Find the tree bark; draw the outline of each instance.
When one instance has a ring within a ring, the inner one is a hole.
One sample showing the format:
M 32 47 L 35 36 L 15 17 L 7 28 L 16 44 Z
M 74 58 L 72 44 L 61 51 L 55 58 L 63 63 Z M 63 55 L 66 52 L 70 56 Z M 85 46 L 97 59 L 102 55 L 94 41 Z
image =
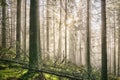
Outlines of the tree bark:
M 49 7 L 50 3 L 49 5 L 49 0 L 47 0 L 47 7 L 46 5 L 47 9 L 46 7 L 47 11 L 46 12 L 47 16 L 46 14 L 47 22 L 47 29 L 46 27 L 47 35 L 47 47 L 46 45 L 47 49 L 47 52 L 49 52 L 49 24 L 50 26 L 49 17 L 50 19 L 49 13 L 49 9 L 50 5 Z
M 27 0 L 25 0 L 25 5 L 24 3 L 25 7 L 24 6 L 25 10 L 25 14 L 24 12 L 25 17 L 24 20 L 25 20 L 24 33 L 24 59 L 26 59 L 26 33 L 27 21 Z
M 44 13 L 45 15 L 44 10 L 45 10 L 43 5 L 42 15 L 43 19 L 42 23 L 43 31 L 42 29 L 43 33 L 42 31 L 43 35 L 43 52 L 42 50 L 43 60 L 45 57 L 45 25 L 44 27 L 45 22 L 44 19 L 45 21 L 45 17 Z
M 20 54 L 21 40 L 21 1 L 23 0 L 17 0 L 17 19 L 16 32 L 16 58 L 20 58 Z
M 13 9 L 12 8 L 13 7 L 13 3 L 11 3 L 10 9 L 11 8 L 11 34 L 10 35 L 11 36 L 11 39 L 10 39 L 10 46 L 13 47 L 13 32 L 12 32 L 13 31 Z M 12 1 L 11 1 L 12 2 Z
M 2 48 L 6 48 L 6 0 L 2 0 Z
M 118 36 L 118 70 L 117 75 L 120 76 L 120 25 L 119 25 Z M 120 16 L 120 12 L 118 12 L 118 16 Z M 120 23 L 120 17 L 119 19 L 119 23 Z
M 102 42 L 101 46 L 102 52 L 102 62 L 101 60 L 102 64 L 101 76 L 101 80 L 108 80 L 107 69 L 107 44 L 106 46 L 107 42 L 106 40 L 107 38 L 106 31 L 107 33 L 106 26 L 106 0 L 101 0 L 101 23 L 102 29 L 101 34 Z
M 38 70 L 39 66 L 39 62 L 41 59 L 41 53 L 40 38 L 40 26 L 39 22 L 40 24 L 39 20 L 40 22 L 39 17 L 39 0 L 30 0 L 30 31 L 29 35 L 30 33 L 29 41 L 29 45 L 30 43 L 29 48 L 29 67 L 32 68 L 37 68 Z
M 67 5 L 68 7 L 67 3 L 68 5 L 68 0 L 65 0 L 65 63 L 67 59 Z
M 58 43 L 59 41 L 58 48 L 58 56 L 61 60 L 62 56 L 62 48 L 61 50 L 62 45 L 61 36 L 62 38 L 61 26 L 61 19 L 62 15 L 61 10 L 61 4 L 62 4 L 61 0 L 60 1 L 60 16 L 59 29 L 59 39 Z
M 54 12 L 55 8 L 55 1 L 53 0 L 54 5 L 53 6 L 53 37 L 54 43 L 53 44 L 53 48 L 54 52 L 53 50 L 54 54 L 54 62 L 55 60 L 56 49 L 55 46 L 56 48 L 55 40 L 56 42 L 55 30 L 55 16 Z
M 86 46 L 87 50 L 86 48 L 87 53 L 86 54 L 86 58 L 87 60 L 86 61 L 87 65 L 88 75 L 92 74 L 91 73 L 91 64 L 90 53 L 90 49 L 91 49 L 90 45 L 91 41 L 90 43 L 91 39 L 90 34 L 90 7 L 89 9 L 90 5 L 90 0 L 87 0 L 87 40 L 86 41 L 87 45 L 86 43 L 87 48 Z M 90 76 L 89 75 L 89 77 L 90 77 Z
M 79 33 L 79 38 L 80 42 L 79 40 L 79 45 L 80 57 L 79 56 L 80 60 L 80 67 L 82 64 L 82 36 L 80 32 Z
M 114 75 L 116 75 L 116 11 L 114 11 Z

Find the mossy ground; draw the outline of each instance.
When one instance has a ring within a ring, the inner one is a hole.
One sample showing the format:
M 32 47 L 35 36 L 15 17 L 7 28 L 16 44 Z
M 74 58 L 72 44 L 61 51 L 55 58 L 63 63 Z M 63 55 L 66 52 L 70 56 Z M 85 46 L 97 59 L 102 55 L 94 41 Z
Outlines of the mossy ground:
M 32 72 L 28 73 L 30 72 L 26 69 L 20 68 L 21 66 L 20 65 L 15 63 L 14 64 L 12 63 L 13 64 L 8 63 L 10 64 L 6 63 L 1 63 L 0 61 L 0 80 L 71 80 L 69 79 L 57 76 L 50 74 L 43 73 L 39 72 Z M 100 72 L 99 71 L 97 72 L 93 70 L 93 72 L 95 75 L 95 79 L 100 80 Z M 109 75 L 109 80 L 120 80 L 120 77 L 115 76 L 111 75 Z M 87 75 L 82 75 L 85 76 Z
M 16 64 L 10 64 L 9 65 L 5 63 L 5 64 L 0 62 L 1 66 L 0 64 L 0 80 L 41 80 L 43 76 L 45 79 L 43 79 L 43 80 L 47 79 L 45 80 L 59 80 L 60 77 L 53 75 L 44 73 L 40 73 L 34 72 L 29 73 L 27 69 L 25 69 L 18 67 L 20 65 Z M 66 78 L 62 78 L 62 80 L 68 80 Z M 15 65 L 14 66 L 14 67 L 11 66 Z M 15 66 L 16 65 L 16 68 Z
M 0 80 L 8 80 L 10 78 L 18 79 L 19 77 L 25 73 L 26 73 L 27 70 L 26 70 L 19 68 L 6 68 L 2 70 L 0 70 Z

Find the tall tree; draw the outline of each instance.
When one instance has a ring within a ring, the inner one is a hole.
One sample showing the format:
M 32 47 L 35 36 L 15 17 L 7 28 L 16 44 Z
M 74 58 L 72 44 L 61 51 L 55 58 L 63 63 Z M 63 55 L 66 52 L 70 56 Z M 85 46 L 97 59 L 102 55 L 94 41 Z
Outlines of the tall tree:
M 27 21 L 27 0 L 25 0 L 25 5 L 24 3 L 25 7 L 24 6 L 25 10 L 25 20 L 24 33 L 24 47 L 23 45 L 24 49 L 23 47 L 24 51 L 24 59 L 26 59 L 26 33 Z
M 101 0 L 101 20 L 102 32 L 101 30 L 102 34 L 101 32 L 102 44 L 101 45 L 102 49 L 101 47 L 102 51 L 102 62 L 101 60 L 102 64 L 101 76 L 101 80 L 108 80 L 107 69 L 107 44 L 106 46 L 107 42 L 106 40 L 107 38 L 106 31 L 107 33 L 106 26 L 106 0 Z
M 54 10 L 55 12 L 55 7 L 56 1 L 53 0 L 53 5 L 54 3 L 53 8 L 53 13 L 52 11 L 53 15 L 53 38 L 54 42 L 53 45 L 54 43 L 53 47 L 54 57 L 55 58 L 56 51 L 55 48 L 56 50 L 55 46 L 56 48 L 55 40 L 56 42 L 55 30 L 55 15 Z M 54 58 L 54 60 L 55 60 L 55 59 Z
M 21 1 L 23 0 L 17 0 L 17 19 L 16 32 L 16 58 L 20 58 L 20 52 L 21 38 Z
M 45 9 L 43 5 L 42 14 L 42 25 L 43 31 L 42 29 L 43 37 L 43 60 L 45 57 L 45 53 L 44 55 L 45 51 L 45 25 L 44 27 L 45 22 L 44 19 L 45 21 L 45 17 L 44 13 L 45 15 L 44 11 Z M 43 3 L 44 5 L 44 0 Z
M 118 34 L 118 70 L 117 75 L 120 76 L 120 26 L 119 24 Z M 118 17 L 120 17 L 120 10 L 119 12 L 118 10 Z M 120 18 L 119 19 L 118 23 L 120 23 Z M 120 7 L 120 6 L 119 5 L 119 7 Z
M 67 60 L 67 12 L 68 4 L 68 0 L 65 0 L 65 57 Z M 65 61 L 66 63 L 66 60 Z
M 114 11 L 114 75 L 116 75 L 116 11 Z
M 11 9 L 11 14 L 10 12 L 11 16 L 11 32 L 10 36 L 11 38 L 10 42 L 10 46 L 13 47 L 13 31 L 12 33 L 13 29 L 13 8 L 12 10 L 13 6 L 13 4 L 12 2 L 10 7 Z M 12 0 L 10 1 L 13 2 Z
M 61 58 L 62 52 L 61 47 L 62 49 L 62 44 L 61 46 L 62 42 L 61 39 L 62 35 L 61 30 L 61 21 L 62 15 L 61 11 L 62 13 L 61 7 L 62 1 L 60 0 L 60 16 L 59 29 L 59 38 L 58 51 L 58 57 Z
M 41 58 L 41 53 L 40 38 L 40 27 L 39 20 L 40 22 L 39 17 L 39 0 L 30 0 L 30 34 L 29 32 L 30 36 L 29 41 L 30 39 L 29 44 L 30 44 L 29 47 L 29 67 L 32 68 L 37 68 L 38 70 L 39 66 L 39 61 Z
M 6 15 L 6 0 L 2 0 L 2 47 L 5 48 L 6 48 L 6 18 L 7 20 Z
M 46 13 L 47 21 L 47 29 L 46 27 L 47 31 L 46 29 L 47 33 L 47 52 L 49 52 L 49 29 L 50 21 L 49 23 L 50 15 L 49 17 L 50 13 L 49 10 L 50 4 L 50 0 L 47 0 L 47 4 L 46 8 L 47 6 L 46 10 L 47 9 Z
M 90 5 L 90 0 L 87 0 L 87 41 L 86 39 L 87 42 L 86 47 L 87 45 L 86 49 L 87 47 L 86 52 L 87 50 L 86 57 L 87 55 L 86 60 L 87 58 L 86 62 L 87 60 L 87 65 L 88 75 L 90 75 L 91 71 L 91 65 L 90 52 L 90 40 L 91 42 L 90 35 L 90 7 L 89 9 Z
M 118 48 L 118 76 L 120 76 L 120 26 L 119 28 L 119 36 L 118 43 L 119 41 Z

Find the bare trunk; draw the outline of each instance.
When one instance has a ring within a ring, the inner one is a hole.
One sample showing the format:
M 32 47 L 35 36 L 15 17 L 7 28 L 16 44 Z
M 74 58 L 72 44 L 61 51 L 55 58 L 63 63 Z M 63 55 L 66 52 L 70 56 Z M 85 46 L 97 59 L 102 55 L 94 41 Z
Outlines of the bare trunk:
M 107 40 L 106 42 L 107 38 L 107 34 L 106 36 L 107 29 L 106 31 L 107 27 L 106 29 L 106 0 L 101 0 L 101 21 L 102 19 L 101 23 L 102 27 L 102 31 L 101 35 L 102 41 L 101 48 L 102 46 L 102 65 L 101 76 L 101 80 L 108 80 L 107 69 Z
M 119 29 L 118 38 L 118 73 L 117 73 L 119 77 L 120 75 L 120 27 L 119 25 Z M 120 16 L 120 11 L 119 14 Z M 119 21 L 120 23 L 120 18 Z
M 86 58 L 87 60 L 86 61 L 87 65 L 88 75 L 92 74 L 91 73 L 91 64 L 90 53 L 90 49 L 91 49 L 90 45 L 91 41 L 90 43 L 91 40 L 90 35 L 90 7 L 89 9 L 90 5 L 90 0 L 87 0 L 87 41 L 86 39 L 87 45 L 86 44 L 87 48 L 86 46 L 87 50 L 85 51 L 87 51 L 86 55 L 87 57 Z M 90 77 L 90 76 L 89 75 L 89 77 Z
M 10 36 L 11 34 L 10 46 L 13 47 L 13 37 L 12 32 L 13 34 L 12 30 L 13 32 L 13 12 L 12 5 L 14 4 L 11 4 L 10 8 L 11 6 L 11 32 Z
M 40 27 L 39 20 L 40 22 L 39 17 L 39 0 L 30 0 L 30 34 L 29 32 L 30 36 L 29 41 L 30 39 L 29 44 L 30 42 L 29 48 L 29 66 L 31 69 L 36 68 L 38 69 L 39 68 L 39 64 L 42 62 L 38 62 L 41 60 L 41 53 L 40 38 Z
M 116 12 L 114 10 L 114 75 L 116 75 L 116 14 L 115 16 Z
M 45 10 L 43 5 L 43 12 L 42 10 L 43 14 L 42 12 L 43 16 L 42 14 L 43 19 L 42 23 L 43 31 L 42 29 L 43 33 L 43 50 L 42 52 L 43 56 L 43 60 L 45 57 L 45 29 L 44 22 L 45 24 L 44 20 L 45 18 L 43 17 L 45 17 L 44 13 L 45 15 L 44 10 Z
M 25 20 L 24 33 L 24 59 L 26 59 L 26 33 L 27 21 L 27 1 L 25 0 L 25 5 L 24 3 L 25 7 Z
M 67 6 L 68 0 L 65 0 L 65 63 L 67 59 Z
M 17 0 L 17 23 L 16 27 L 17 25 L 16 30 L 16 58 L 20 58 L 20 54 L 21 40 L 21 0 Z
M 54 60 L 55 60 L 56 48 L 55 48 L 56 46 L 55 41 L 56 41 L 55 37 L 56 39 L 55 32 L 55 22 L 54 24 L 55 19 L 54 12 L 55 8 L 54 10 L 55 6 L 54 8 L 55 4 L 55 2 L 53 1 L 54 2 L 53 9 L 53 37 L 54 43 L 53 44 L 53 48 L 54 52 L 53 50 L 54 54 Z
M 47 16 L 46 14 L 47 20 L 47 30 L 46 28 L 47 34 L 47 47 L 46 45 L 47 49 L 47 52 L 49 52 L 49 23 L 50 25 L 49 18 L 50 18 L 49 13 L 49 6 L 50 8 L 49 4 L 50 6 L 49 0 L 47 0 L 47 9 L 46 7 L 47 11 L 46 12 Z
M 58 48 L 58 56 L 61 60 L 62 54 L 62 48 L 61 50 L 62 44 L 61 39 L 62 35 L 61 30 L 61 16 L 62 18 L 61 13 L 61 3 L 62 5 L 61 0 L 60 1 L 60 16 L 59 29 L 59 39 L 58 43 L 59 41 Z
M 78 34 L 80 35 L 79 38 L 80 42 L 79 40 L 79 45 L 80 57 L 80 65 L 82 65 L 82 49 L 81 46 L 82 40 L 81 36 L 82 38 L 81 33 Z
M 2 0 L 2 7 L 3 5 L 2 10 L 2 47 L 5 48 L 6 48 L 6 18 L 7 20 L 6 15 L 6 0 Z

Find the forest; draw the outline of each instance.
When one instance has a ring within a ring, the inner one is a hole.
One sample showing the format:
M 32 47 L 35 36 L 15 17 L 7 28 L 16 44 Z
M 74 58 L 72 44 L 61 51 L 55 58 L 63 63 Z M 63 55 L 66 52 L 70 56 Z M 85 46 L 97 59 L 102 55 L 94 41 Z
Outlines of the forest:
M 120 80 L 120 0 L 0 0 L 0 80 Z

